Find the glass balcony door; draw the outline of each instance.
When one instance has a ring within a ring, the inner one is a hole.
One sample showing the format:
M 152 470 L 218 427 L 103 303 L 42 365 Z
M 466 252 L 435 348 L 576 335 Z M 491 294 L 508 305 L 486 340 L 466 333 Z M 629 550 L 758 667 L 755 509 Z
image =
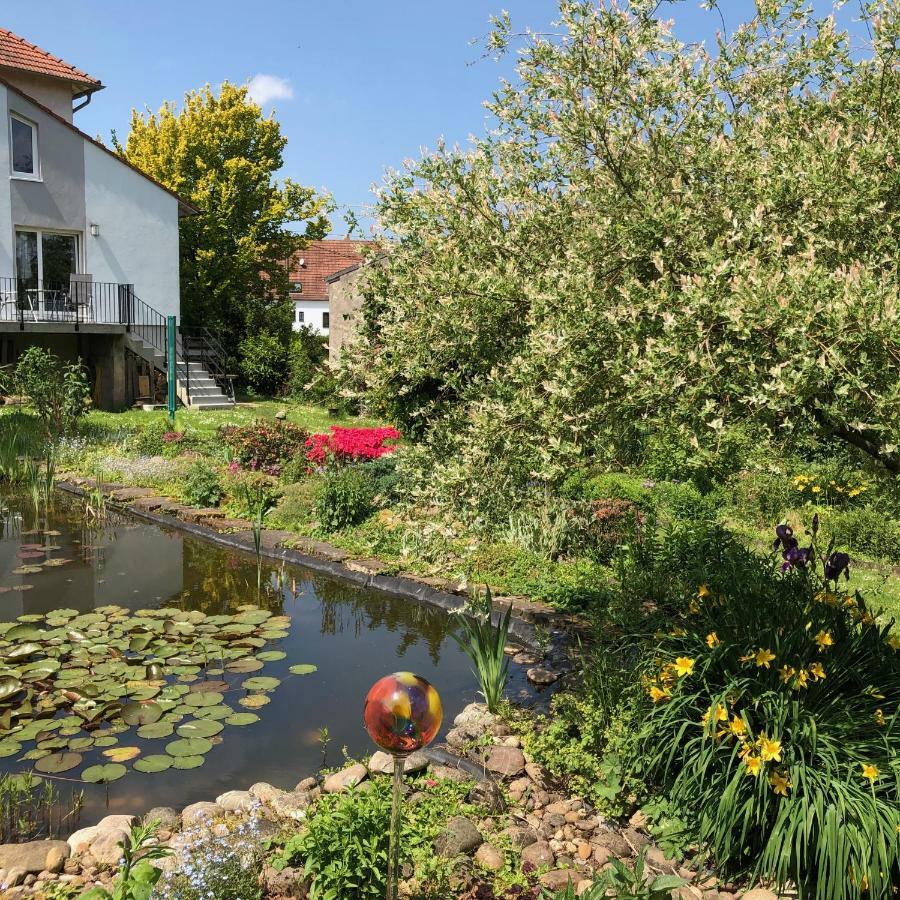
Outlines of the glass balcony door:
M 78 251 L 79 247 L 78 235 L 47 231 L 20 229 L 16 231 L 16 276 L 20 307 L 35 317 L 48 318 L 63 317 L 70 310 L 71 276 L 78 273 L 79 265 Z

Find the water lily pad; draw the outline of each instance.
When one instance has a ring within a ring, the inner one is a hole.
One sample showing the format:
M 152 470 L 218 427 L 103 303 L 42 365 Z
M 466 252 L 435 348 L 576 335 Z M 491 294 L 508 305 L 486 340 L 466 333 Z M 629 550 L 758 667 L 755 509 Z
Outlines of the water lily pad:
M 73 751 L 79 751 L 87 749 L 94 745 L 94 741 L 93 737 L 86 736 L 84 737 L 75 737 L 68 741 L 68 748 Z
M 26 642 L 16 646 L 6 653 L 6 660 L 17 660 L 29 657 L 42 650 L 41 645 L 31 642 Z
M 177 734 L 184 738 L 191 738 L 195 737 L 208 738 L 221 732 L 224 727 L 221 722 L 211 719 L 202 719 L 185 722 L 177 727 Z
M 186 756 L 176 757 L 173 761 L 173 767 L 177 769 L 193 769 L 202 766 L 205 760 L 203 756 L 199 755 L 195 755 L 193 756 Z
M 56 774 L 68 771 L 80 765 L 83 760 L 82 754 L 75 752 L 57 752 L 45 756 L 37 761 L 34 766 L 35 770 L 43 773 Z
M 155 723 L 139 727 L 136 732 L 138 736 L 149 739 L 169 737 L 174 733 L 174 727 L 172 723 L 168 721 L 160 721 Z
M 136 701 L 125 704 L 122 708 L 121 715 L 124 721 L 130 725 L 149 725 L 159 721 L 163 714 L 163 710 L 159 703 L 150 700 L 141 702 Z
M 266 651 L 257 654 L 256 659 L 266 662 L 278 661 L 284 659 L 287 655 L 284 651 L 274 650 Z
M 289 672 L 296 675 L 304 675 L 313 673 L 317 671 L 317 666 L 312 664 L 297 664 L 289 667 Z
M 114 747 L 103 751 L 103 756 L 109 759 L 113 762 L 126 762 L 140 755 L 141 751 L 140 748 L 133 746 L 127 746 L 125 747 Z
M 14 697 L 21 692 L 23 686 L 21 681 L 16 677 L 5 675 L 0 678 L 0 702 L 8 700 Z
M 136 760 L 133 765 L 133 769 L 140 772 L 149 773 L 156 773 L 164 771 L 172 767 L 174 761 L 173 757 L 163 754 L 152 754 Z
M 111 735 L 102 735 L 94 738 L 94 747 L 106 747 L 113 746 L 119 742 L 117 738 Z
M 53 559 L 48 559 L 43 562 L 43 566 L 48 567 L 57 567 L 62 566 L 68 564 L 72 560 L 63 558 L 51 558 Z
M 267 676 L 253 677 L 242 682 L 242 687 L 247 690 L 254 692 L 271 690 L 277 687 L 281 683 L 279 678 Z
M 173 741 L 166 745 L 166 752 L 173 757 L 177 757 L 197 755 L 202 755 L 209 752 L 213 746 L 210 741 L 202 737 L 194 737 L 192 738 L 184 738 Z
M 242 706 L 248 709 L 257 709 L 271 702 L 270 698 L 266 695 L 262 694 L 252 694 L 238 700 L 238 703 Z
M 191 693 L 212 691 L 215 692 L 223 692 L 228 690 L 229 686 L 228 682 L 220 680 L 207 680 L 203 681 L 199 681 L 191 685 L 189 689 Z
M 211 719 L 218 720 L 225 719 L 234 712 L 233 708 L 224 703 L 216 706 L 199 708 L 192 710 L 194 716 L 199 719 Z
M 98 784 L 113 782 L 123 777 L 127 772 L 126 766 L 117 763 L 90 766 L 81 773 L 81 777 L 85 782 Z
M 248 674 L 252 672 L 257 671 L 263 668 L 264 663 L 257 659 L 253 658 L 248 658 L 231 661 L 226 664 L 226 670 L 230 672 L 241 674 Z
M 42 567 L 38 565 L 23 565 L 11 570 L 12 574 L 17 575 L 25 575 L 36 574 L 44 571 Z
M 252 724 L 259 721 L 259 716 L 253 713 L 245 713 L 237 712 L 225 719 L 226 724 L 236 726 L 244 726 Z
M 12 756 L 20 752 L 22 748 L 21 744 L 13 740 L 5 739 L 7 740 L 0 740 L 0 758 L 4 758 Z
M 222 702 L 223 696 L 220 692 L 214 691 L 202 691 L 187 694 L 184 700 L 185 705 L 189 707 L 206 707 L 218 705 Z

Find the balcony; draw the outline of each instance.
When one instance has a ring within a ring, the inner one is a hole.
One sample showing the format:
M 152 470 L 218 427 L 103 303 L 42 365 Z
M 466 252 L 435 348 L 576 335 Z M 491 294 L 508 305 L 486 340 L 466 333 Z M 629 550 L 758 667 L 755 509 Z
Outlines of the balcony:
M 81 326 L 109 325 L 128 326 L 147 324 L 146 306 L 135 296 L 132 285 L 92 281 L 91 275 L 73 275 L 64 283 L 43 282 L 32 279 L 0 278 L 0 325 L 17 325 L 22 331 L 28 326 L 47 324 L 66 326 L 78 331 Z

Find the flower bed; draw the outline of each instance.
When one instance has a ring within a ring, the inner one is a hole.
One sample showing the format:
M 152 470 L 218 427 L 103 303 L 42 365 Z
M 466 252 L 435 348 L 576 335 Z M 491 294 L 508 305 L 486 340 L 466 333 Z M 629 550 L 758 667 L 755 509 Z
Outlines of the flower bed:
M 330 461 L 341 463 L 372 460 L 394 451 L 401 434 L 395 429 L 390 427 L 368 428 L 348 428 L 337 426 L 331 426 L 330 432 L 311 435 L 305 443 L 307 460 L 313 465 L 324 466 Z

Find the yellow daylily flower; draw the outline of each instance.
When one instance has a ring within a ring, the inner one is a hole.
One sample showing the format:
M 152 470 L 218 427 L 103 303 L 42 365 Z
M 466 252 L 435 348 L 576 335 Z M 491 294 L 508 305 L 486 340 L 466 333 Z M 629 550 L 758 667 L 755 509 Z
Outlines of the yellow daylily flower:
M 787 797 L 791 785 L 789 777 L 779 772 L 772 772 L 769 778 L 769 782 L 775 794 Z
M 706 642 L 707 646 L 711 649 L 719 645 L 720 644 L 720 640 L 716 632 L 710 632 L 706 637 Z
M 811 489 L 812 492 L 817 494 L 821 492 L 822 488 L 818 485 L 814 485 Z
M 712 596 L 712 590 L 708 584 L 703 584 L 698 588 L 697 597 L 698 599 L 702 600 L 708 597 Z
M 666 688 L 662 688 L 657 685 L 652 685 L 648 692 L 654 703 L 662 702 L 671 698 L 671 692 Z
M 815 641 L 818 646 L 820 652 L 822 652 L 829 647 L 834 646 L 834 639 L 830 632 L 823 629 L 819 631 L 815 638 Z
M 783 683 L 787 683 L 797 674 L 797 670 L 794 668 L 785 664 L 781 668 L 779 671 L 779 676 Z
M 868 779 L 873 786 L 875 782 L 880 776 L 880 772 L 876 765 L 861 763 L 862 771 L 862 777 Z
M 893 650 L 896 651 L 900 650 L 900 636 L 893 634 L 891 634 L 886 640 L 885 642 L 888 647 Z
M 750 755 L 745 758 L 745 765 L 747 770 L 747 774 L 754 777 L 758 777 L 761 773 L 761 761 L 759 757 Z
M 742 738 L 746 733 L 746 726 L 742 718 L 735 713 L 730 723 L 730 730 L 735 737 Z
M 796 680 L 794 684 L 795 689 L 803 688 L 804 689 L 808 687 L 809 674 L 806 669 L 800 669 L 797 673 Z
M 692 674 L 696 660 L 686 657 L 677 657 L 672 667 L 672 668 L 679 677 L 685 677 Z
M 874 714 L 874 721 L 877 726 L 882 727 L 885 725 L 885 717 L 882 709 L 877 709 Z
M 827 677 L 824 668 L 821 663 L 816 662 L 809 665 L 808 670 L 810 675 L 817 680 L 823 680 Z
M 782 746 L 780 741 L 776 739 L 769 739 L 765 732 L 761 732 L 757 743 L 760 750 L 760 755 L 763 761 L 772 761 L 781 762 L 781 752 Z
M 686 635 L 686 631 L 679 626 L 677 626 L 671 630 L 670 635 L 672 637 L 683 637 Z
M 761 648 L 755 653 L 754 660 L 757 667 L 761 667 L 770 668 L 770 663 L 777 657 L 769 649 Z

